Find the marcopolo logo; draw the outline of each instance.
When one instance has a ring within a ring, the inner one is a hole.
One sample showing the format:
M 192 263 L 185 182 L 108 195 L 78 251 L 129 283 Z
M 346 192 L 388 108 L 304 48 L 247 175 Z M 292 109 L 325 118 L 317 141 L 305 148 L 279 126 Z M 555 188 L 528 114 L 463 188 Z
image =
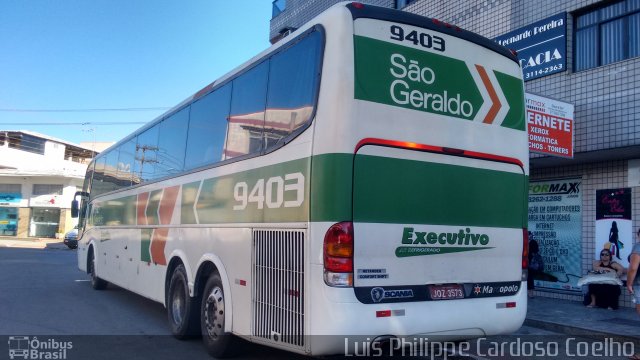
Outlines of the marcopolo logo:
M 67 350 L 73 349 L 73 345 L 71 341 L 59 341 L 52 339 L 41 340 L 34 336 L 31 338 L 27 336 L 10 336 L 8 341 L 9 357 L 12 360 L 17 358 L 33 360 L 38 359 L 67 359 Z
M 457 232 L 440 232 L 416 231 L 411 227 L 404 227 L 401 242 L 404 245 L 398 247 L 395 252 L 397 257 L 403 257 L 431 255 L 489 249 L 494 248 L 489 246 L 490 240 L 489 235 L 473 233 L 470 228 L 461 229 Z
M 410 289 L 390 290 L 386 290 L 381 287 L 376 287 L 371 290 L 371 297 L 374 302 L 378 303 L 385 299 L 411 298 L 415 297 L 414 296 L 413 291 Z

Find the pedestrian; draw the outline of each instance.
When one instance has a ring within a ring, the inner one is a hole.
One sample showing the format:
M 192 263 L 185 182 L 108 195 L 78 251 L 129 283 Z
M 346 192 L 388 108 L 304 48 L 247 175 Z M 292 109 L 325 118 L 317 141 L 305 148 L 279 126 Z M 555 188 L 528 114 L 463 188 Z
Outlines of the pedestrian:
M 529 241 L 528 246 L 528 271 L 527 284 L 528 296 L 533 299 L 534 295 L 534 289 L 535 287 L 534 282 L 535 278 L 539 276 L 544 270 L 544 265 L 542 257 L 539 252 L 539 245 L 537 241 L 533 238 L 533 234 L 530 232 L 528 232 Z
M 633 301 L 635 305 L 636 312 L 640 315 L 640 276 L 637 276 L 638 269 L 640 264 L 640 229 L 638 229 L 636 236 L 636 242 L 633 246 L 630 257 L 630 263 L 629 268 L 627 274 L 627 289 L 629 293 L 633 296 Z M 640 353 L 635 353 L 630 359 L 640 360 Z

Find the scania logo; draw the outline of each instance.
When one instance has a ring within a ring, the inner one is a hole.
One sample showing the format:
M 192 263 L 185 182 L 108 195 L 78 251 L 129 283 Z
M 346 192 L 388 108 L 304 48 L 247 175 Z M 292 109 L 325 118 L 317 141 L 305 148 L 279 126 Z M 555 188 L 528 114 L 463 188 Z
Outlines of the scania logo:
M 380 287 L 376 287 L 371 290 L 371 296 L 373 301 L 376 302 L 380 302 L 384 297 L 384 289 Z
M 390 290 L 386 290 L 381 287 L 376 287 L 371 290 L 371 297 L 374 302 L 378 303 L 385 299 L 402 298 L 410 298 L 414 297 L 413 291 L 410 289 Z

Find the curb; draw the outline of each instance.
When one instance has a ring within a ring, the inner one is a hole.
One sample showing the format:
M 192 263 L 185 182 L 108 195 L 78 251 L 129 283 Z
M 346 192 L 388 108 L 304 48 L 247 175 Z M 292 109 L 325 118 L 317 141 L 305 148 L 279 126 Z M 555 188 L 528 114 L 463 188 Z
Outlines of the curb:
M 579 336 L 596 340 L 600 340 L 603 338 L 609 338 L 619 342 L 633 342 L 636 346 L 640 346 L 640 335 L 637 336 L 618 334 L 610 332 L 606 332 L 557 323 L 527 318 L 524 322 L 524 325 L 545 330 L 556 332 L 569 335 Z
M 8 240 L 0 239 L 0 248 L 20 248 L 27 249 L 50 250 L 64 250 L 69 248 L 62 242 L 48 242 L 30 241 L 12 240 Z

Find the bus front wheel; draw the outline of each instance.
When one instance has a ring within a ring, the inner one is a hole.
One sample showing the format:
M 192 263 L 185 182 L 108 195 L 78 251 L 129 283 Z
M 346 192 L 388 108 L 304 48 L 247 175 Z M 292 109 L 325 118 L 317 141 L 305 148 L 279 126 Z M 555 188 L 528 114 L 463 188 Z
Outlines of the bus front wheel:
M 185 339 L 197 335 L 199 326 L 198 307 L 197 298 L 191 298 L 189 294 L 187 275 L 184 265 L 180 264 L 175 269 L 170 280 L 167 301 L 167 308 L 168 318 L 172 333 L 177 339 Z
M 96 272 L 96 259 L 92 248 L 90 251 L 90 258 L 88 263 L 89 267 L 89 272 L 93 289 L 98 290 L 102 290 L 106 288 L 108 284 L 105 280 L 99 278 Z
M 235 337 L 230 333 L 225 332 L 225 299 L 222 284 L 219 273 L 215 272 L 207 279 L 204 290 L 201 306 L 201 329 L 204 344 L 209 354 L 214 357 L 219 358 L 229 357 L 234 355 L 237 341 Z

